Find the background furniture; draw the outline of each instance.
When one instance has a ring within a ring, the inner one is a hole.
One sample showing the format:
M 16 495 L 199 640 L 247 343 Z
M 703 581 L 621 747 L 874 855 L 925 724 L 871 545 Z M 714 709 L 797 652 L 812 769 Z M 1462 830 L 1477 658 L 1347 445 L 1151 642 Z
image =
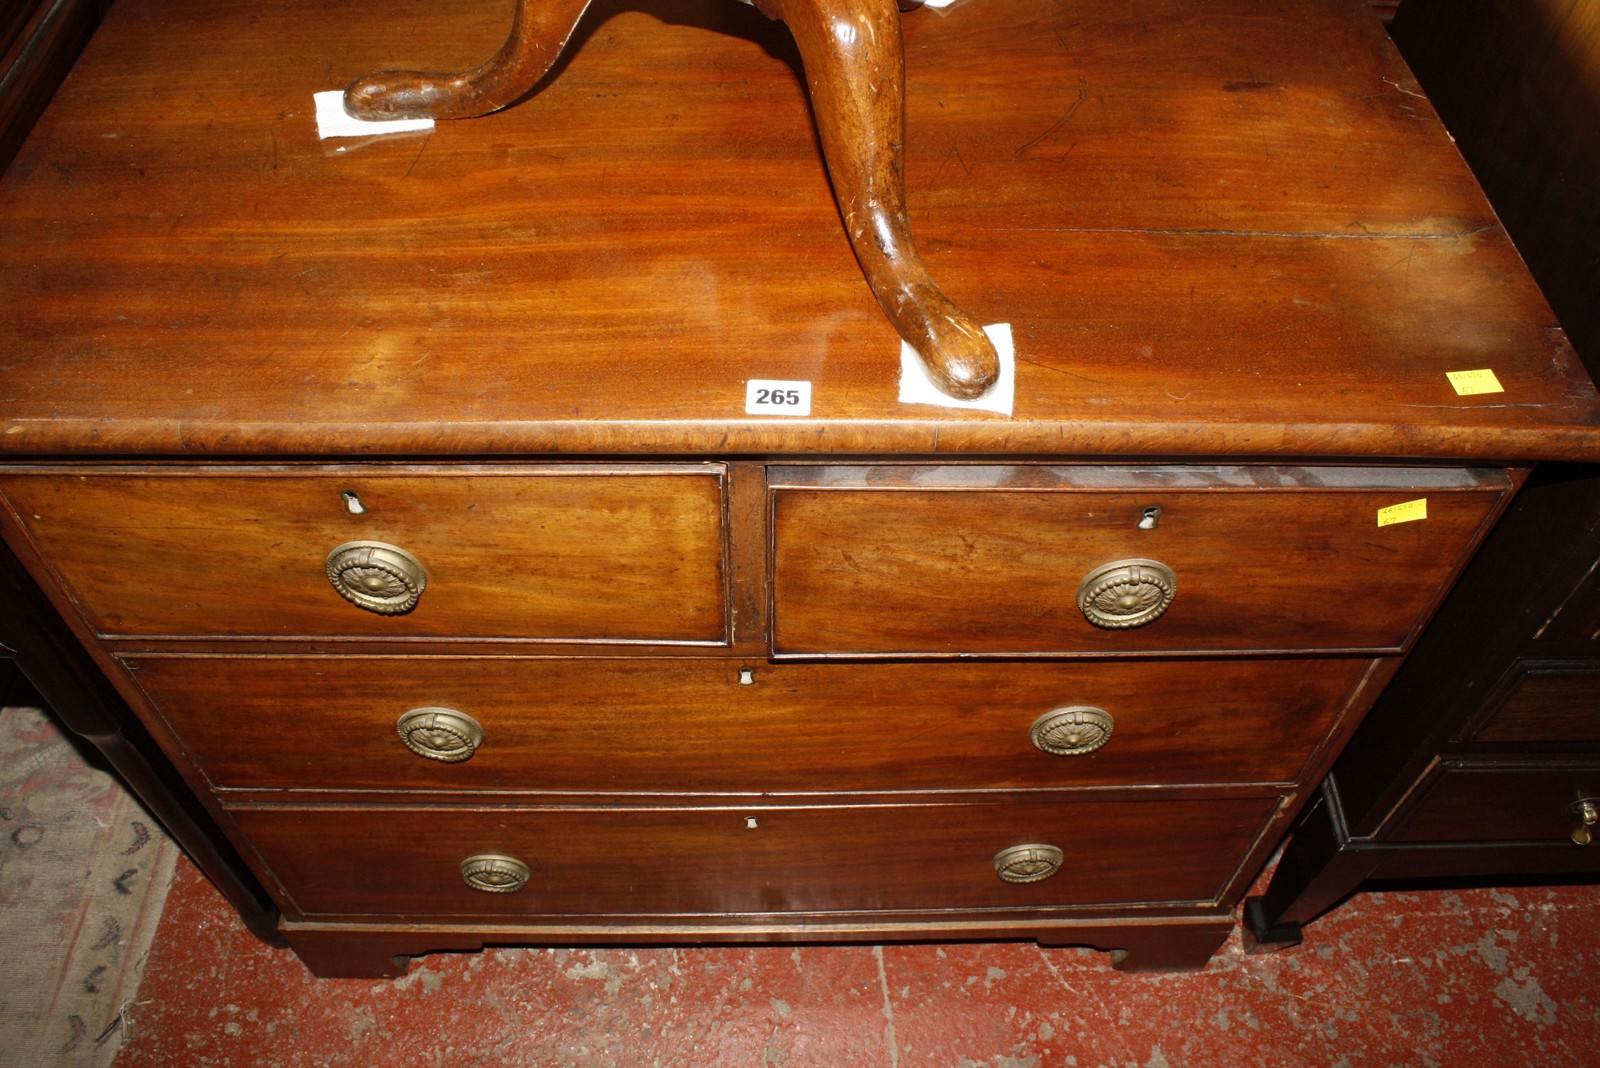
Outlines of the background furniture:
M 1451 878 L 1476 883 L 1585 875 L 1600 871 L 1600 846 L 1581 846 L 1600 801 L 1600 602 L 1595 573 L 1600 554 L 1600 476 L 1590 466 L 1552 465 L 1536 473 L 1343 755 L 1302 820 L 1264 897 L 1248 904 L 1250 934 L 1267 949 L 1298 943 L 1302 927 L 1367 881 Z M 1600 360 L 1600 3 L 1584 0 L 1469 4 L 1406 0 L 1393 33 L 1592 371 Z
M 111 0 L 17 0 L 0 11 L 0 174 L 4 171 L 109 6 Z
M 1198 967 L 1228 934 L 1241 896 L 1534 461 L 1600 456 L 1600 402 L 1483 198 L 1369 11 L 1345 0 L 1066 7 L 996 0 L 908 20 L 907 187 L 924 253 L 954 299 L 1013 330 L 1018 353 L 1011 415 L 901 402 L 886 357 L 898 348 L 838 236 L 798 74 L 781 29 L 735 4 L 598 7 L 561 75 L 531 104 L 422 135 L 324 144 L 314 135 L 310 94 L 419 52 L 470 59 L 503 33 L 503 5 L 252 3 L 121 0 L 0 190 L 0 346 L 11 361 L 0 406 L 3 537 L 274 897 L 284 938 L 319 974 L 397 974 L 408 955 L 489 944 L 1020 937 L 1113 949 L 1124 968 Z M 811 391 L 807 414 L 746 410 L 765 380 Z M 1455 390 L 1449 373 L 1487 369 L 1506 395 Z

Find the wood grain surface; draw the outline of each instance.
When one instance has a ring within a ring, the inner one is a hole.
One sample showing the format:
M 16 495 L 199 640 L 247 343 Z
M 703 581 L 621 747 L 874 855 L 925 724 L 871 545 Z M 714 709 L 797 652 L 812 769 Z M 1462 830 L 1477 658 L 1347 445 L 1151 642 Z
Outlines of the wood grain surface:
M 306 915 L 391 913 L 412 917 L 482 916 L 697 914 L 714 915 L 868 909 L 983 909 L 1108 904 L 1150 900 L 1196 904 L 1214 899 L 1237 865 L 1238 858 L 1276 806 L 1276 799 L 1154 800 L 1091 800 L 1045 796 L 1005 803 L 959 804 L 830 805 L 812 808 L 437 808 L 409 807 L 244 809 L 233 813 Z M 996 877 L 992 856 L 1003 848 L 1034 841 L 1057 844 L 1071 859 L 1055 878 L 1031 884 L 1007 884 Z M 482 852 L 510 853 L 534 868 L 534 880 L 519 894 L 484 893 L 466 887 L 458 870 L 463 858 Z
M 1502 503 L 1509 486 L 1497 472 L 1479 483 L 1454 472 L 1445 484 L 1427 478 L 1387 485 L 1295 486 L 1263 469 L 1259 486 L 1233 485 L 1189 469 L 1189 483 L 1106 474 L 1103 485 L 1074 484 L 1067 468 L 1057 485 L 1048 484 L 1056 468 L 1029 468 L 1012 481 L 1008 468 L 955 468 L 817 468 L 817 486 L 781 486 L 773 491 L 773 650 L 779 654 L 1051 654 L 1383 649 L 1403 649 Z M 1092 624 L 1078 605 L 1079 584 L 1097 568 L 1126 560 L 1155 560 L 1176 575 L 1176 593 L 1164 614 L 1141 626 L 1113 630 Z M 1427 520 L 1385 525 L 1382 510 L 1424 500 Z M 1138 525 L 1151 507 L 1160 511 L 1153 530 Z
M 308 791 L 448 791 L 463 801 L 473 794 L 637 793 L 638 799 L 698 793 L 814 796 L 825 791 L 950 790 L 1292 782 L 1368 670 L 1365 660 L 1103 662 L 1072 664 L 767 664 L 759 661 L 412 657 L 155 657 L 126 662 L 169 726 L 218 788 Z M 409 708 L 443 706 L 465 713 L 481 723 L 486 739 L 469 760 L 454 765 L 421 758 L 403 748 L 394 721 Z M 1101 707 L 1115 719 L 1111 737 L 1099 751 L 1079 756 L 1051 756 L 1033 747 L 1029 727 L 1046 712 L 1074 704 Z
M 0 187 L 0 449 L 29 454 L 116 450 L 172 455 L 575 452 L 927 452 L 1528 458 L 1600 455 L 1596 394 L 1446 134 L 1377 23 L 1351 0 L 1169 0 L 1143 5 L 987 0 L 904 16 L 908 77 L 905 182 L 920 247 L 947 293 L 985 322 L 1010 322 L 1020 359 L 1013 417 L 897 402 L 897 339 L 874 305 L 840 229 L 793 48 L 781 26 L 727 0 L 598 0 L 542 92 L 491 117 L 442 123 L 428 134 L 318 141 L 310 96 L 379 66 L 468 65 L 504 38 L 510 14 L 503 0 L 358 0 L 332 7 L 309 0 L 124 0 Z M 809 419 L 753 418 L 742 411 L 748 378 L 811 380 L 815 398 Z M 1457 397 L 1445 372 L 1492 368 L 1505 393 Z
M 423 472 L 351 468 L 294 472 L 268 468 L 217 472 L 0 474 L 0 492 L 56 569 L 97 631 L 109 635 L 252 637 L 499 638 L 722 643 L 727 637 L 721 465 L 602 465 L 598 464 Z M 337 547 L 362 540 L 400 546 L 422 563 L 428 582 L 415 609 L 400 615 L 377 615 L 346 601 L 329 581 L 325 561 Z M 355 493 L 363 512 L 352 514 L 343 494 Z

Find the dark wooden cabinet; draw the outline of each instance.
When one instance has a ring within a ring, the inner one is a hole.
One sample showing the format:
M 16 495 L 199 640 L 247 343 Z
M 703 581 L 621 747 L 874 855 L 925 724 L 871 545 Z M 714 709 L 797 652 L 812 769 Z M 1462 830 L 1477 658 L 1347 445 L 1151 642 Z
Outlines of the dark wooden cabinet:
M 492 944 L 1014 938 L 1112 949 L 1123 968 L 1199 967 L 1232 931 L 1238 901 L 1537 460 L 1600 459 L 1600 400 L 1459 157 L 1365 5 L 1344 0 L 1060 5 L 1004 0 L 908 14 L 906 184 L 924 253 L 953 298 L 1015 337 L 1015 389 L 1009 414 L 900 401 L 898 339 L 868 295 L 839 224 L 787 37 L 740 4 L 598 5 L 562 73 L 524 105 L 420 134 L 320 142 L 310 96 L 383 63 L 471 57 L 504 34 L 505 3 L 123 0 L 0 191 L 0 531 L 50 605 L 271 894 L 286 941 L 320 974 L 396 975 L 409 955 Z M 806 415 L 746 410 L 751 380 L 808 383 Z M 1455 390 L 1450 375 L 1487 370 L 1506 396 Z
M 112 0 L 12 0 L 0 13 L 0 173 L 4 172 L 109 7 Z

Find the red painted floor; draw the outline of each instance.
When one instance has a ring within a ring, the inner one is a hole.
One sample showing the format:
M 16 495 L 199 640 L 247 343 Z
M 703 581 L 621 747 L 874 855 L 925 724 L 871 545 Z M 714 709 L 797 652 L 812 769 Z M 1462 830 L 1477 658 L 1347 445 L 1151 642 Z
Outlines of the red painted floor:
M 268 949 L 245 932 L 203 878 L 184 861 L 163 918 L 118 1067 L 516 1065 L 562 1068 L 758 1068 L 992 1068 L 1244 1066 L 1600 1066 L 1600 886 L 1361 895 L 1306 930 L 1306 945 L 1277 955 L 1245 956 L 1236 936 L 1202 973 L 1126 976 L 1108 969 L 1103 954 L 1011 944 L 605 950 L 523 949 L 422 958 L 398 981 L 314 980 L 288 952 Z

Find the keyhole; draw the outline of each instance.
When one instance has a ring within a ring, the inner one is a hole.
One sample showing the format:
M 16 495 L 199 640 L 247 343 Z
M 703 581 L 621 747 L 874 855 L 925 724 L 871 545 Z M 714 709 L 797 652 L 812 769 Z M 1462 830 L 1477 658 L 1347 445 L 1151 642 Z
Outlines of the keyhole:
M 1152 506 L 1144 509 L 1136 528 L 1142 530 L 1157 530 L 1162 510 L 1159 506 Z
M 753 669 L 741 668 L 739 671 L 739 685 L 753 685 L 755 681 Z
M 342 491 L 340 495 L 349 513 L 356 515 L 364 514 L 366 510 L 358 495 L 355 491 L 346 490 Z

